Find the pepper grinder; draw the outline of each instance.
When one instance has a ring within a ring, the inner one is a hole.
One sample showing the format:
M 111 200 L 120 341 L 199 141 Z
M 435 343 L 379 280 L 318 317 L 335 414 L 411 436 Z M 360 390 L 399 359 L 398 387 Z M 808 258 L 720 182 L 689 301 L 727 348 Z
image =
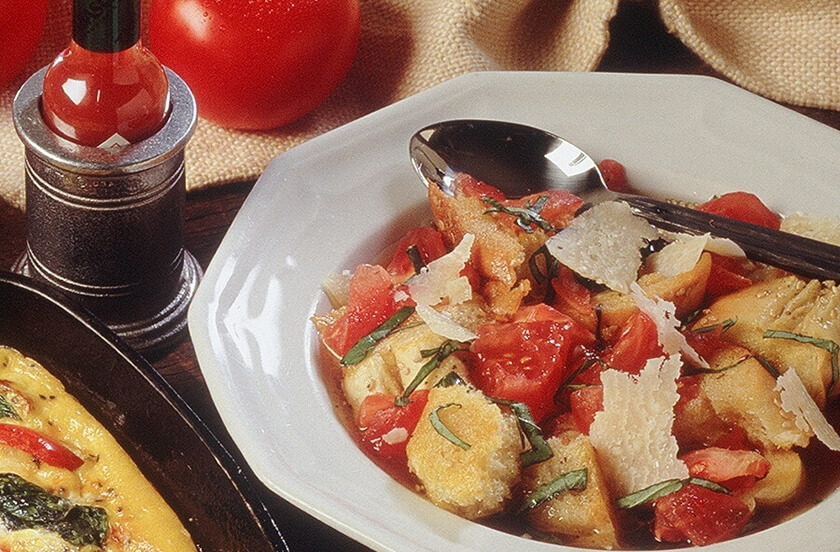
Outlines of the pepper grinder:
M 183 247 L 185 190 L 184 149 L 196 126 L 196 103 L 187 85 L 172 71 L 165 69 L 171 92 L 170 113 L 161 129 L 139 142 L 111 150 L 76 144 L 56 134 L 43 122 L 40 104 L 46 67 L 29 78 L 15 96 L 13 107 L 14 125 L 25 147 L 27 249 L 12 269 L 60 289 L 108 325 L 115 333 L 140 352 L 153 353 L 169 347 L 185 334 L 187 309 L 202 274 L 198 261 Z

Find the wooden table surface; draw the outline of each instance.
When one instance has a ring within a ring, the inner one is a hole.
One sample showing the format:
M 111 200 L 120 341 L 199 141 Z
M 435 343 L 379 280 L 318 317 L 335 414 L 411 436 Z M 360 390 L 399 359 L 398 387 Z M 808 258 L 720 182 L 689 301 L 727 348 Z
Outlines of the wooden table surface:
M 623 2 L 611 26 L 611 42 L 598 70 L 612 72 L 678 73 L 719 76 L 666 31 L 653 5 L 645 2 Z M 186 214 L 186 246 L 205 269 L 252 186 L 254 182 L 243 182 L 207 190 L 191 192 L 187 195 Z M 188 340 L 163 355 L 148 359 L 230 448 L 235 449 L 223 427 L 202 378 L 192 345 Z M 272 512 L 292 551 L 302 550 L 325 551 L 337 550 L 348 551 L 367 549 L 293 507 L 263 488 L 263 497 Z M 25 215 L 0 200 L 0 268 L 8 268 L 25 248 Z M 793 107 L 797 111 L 840 130 L 840 112 Z

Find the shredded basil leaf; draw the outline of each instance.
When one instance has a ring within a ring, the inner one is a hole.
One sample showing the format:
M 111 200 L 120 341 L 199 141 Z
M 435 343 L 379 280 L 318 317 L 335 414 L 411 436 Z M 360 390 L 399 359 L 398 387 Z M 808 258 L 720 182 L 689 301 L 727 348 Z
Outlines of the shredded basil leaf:
M 435 387 L 442 388 L 450 387 L 454 385 L 467 385 L 467 383 L 461 376 L 461 375 L 454 371 L 452 371 L 438 381 L 435 385 Z
M 415 308 L 412 306 L 404 306 L 397 310 L 397 312 L 390 317 L 368 334 L 357 341 L 339 362 L 344 366 L 349 366 L 357 364 L 363 360 L 371 349 L 380 341 L 389 335 L 404 321 L 414 312 Z
M 518 513 L 526 512 L 535 508 L 541 504 L 565 492 L 574 491 L 582 491 L 586 489 L 588 481 L 588 470 L 585 468 L 563 474 L 536 489 L 528 495 Z
M 406 253 L 408 257 L 412 264 L 415 274 L 419 274 L 426 265 L 422 258 L 421 253 L 417 245 L 413 245 L 406 249 Z
M 765 357 L 758 355 L 754 355 L 754 357 L 765 369 L 775 380 L 781 375 L 777 368 L 767 359 Z
M 449 441 L 464 450 L 468 450 L 472 447 L 470 444 L 464 441 L 452 432 L 443 422 L 440 418 L 440 410 L 454 406 L 460 408 L 463 406 L 457 403 L 447 403 L 436 408 L 429 414 L 429 418 L 432 425 L 436 432 Z
M 76 505 L 67 499 L 49 493 L 40 487 L 12 473 L 1 473 L 0 478 L 0 516 L 6 528 L 13 530 L 36 528 L 42 528 L 59 534 L 66 542 L 81 547 L 91 545 L 102 546 L 107 535 L 108 525 L 107 514 L 103 508 L 92 506 Z
M 630 509 L 648 503 L 652 502 L 660 498 L 678 491 L 689 484 L 701 486 L 714 491 L 726 494 L 732 494 L 726 487 L 707 479 L 695 477 L 689 477 L 684 479 L 671 479 L 660 482 L 625 496 L 621 497 L 616 500 L 617 507 L 623 509 Z
M 721 334 L 727 331 L 733 326 L 737 323 L 737 317 L 733 317 L 723 321 L 723 322 L 706 326 L 700 328 L 692 329 L 691 332 L 695 334 L 700 334 L 707 333 L 719 328 L 721 329 Z
M 396 397 L 395 401 L 395 405 L 399 407 L 404 406 L 408 404 L 410 395 L 448 356 L 456 351 L 461 349 L 461 345 L 458 341 L 452 340 L 446 340 L 441 346 L 435 349 L 425 350 L 421 351 L 421 357 L 426 358 L 430 358 L 418 371 L 414 378 L 405 389 L 403 395 Z
M 831 340 L 818 338 L 781 330 L 766 330 L 763 335 L 764 338 L 777 338 L 788 339 L 803 343 L 814 345 L 827 351 L 830 353 L 832 372 L 832 379 L 826 393 L 831 391 L 840 377 L 840 364 L 838 364 L 838 355 L 840 352 L 840 346 L 835 342 Z
M 553 456 L 553 452 L 543 436 L 540 428 L 534 421 L 529 409 L 525 403 L 495 398 L 489 398 L 492 402 L 509 407 L 517 420 L 519 428 L 522 434 L 532 447 L 520 454 L 520 459 L 522 467 L 533 465 L 547 460 Z
M 541 217 L 540 212 L 547 202 L 550 196 L 539 196 L 535 202 L 526 202 L 524 207 L 519 207 L 505 206 L 493 198 L 489 197 L 482 197 L 482 201 L 492 206 L 484 212 L 489 213 L 496 212 L 510 215 L 515 217 L 515 223 L 527 233 L 533 233 L 533 225 L 547 232 L 556 230 L 551 224 Z
M 13 406 L 4 396 L 0 395 L 0 418 L 5 418 L 20 419 L 20 417 L 16 411 Z

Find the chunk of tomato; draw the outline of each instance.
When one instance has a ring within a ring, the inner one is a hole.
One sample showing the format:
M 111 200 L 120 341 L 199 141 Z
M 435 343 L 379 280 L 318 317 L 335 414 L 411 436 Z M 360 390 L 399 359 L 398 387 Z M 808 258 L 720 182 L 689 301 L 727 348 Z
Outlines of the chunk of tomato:
M 682 489 L 658 499 L 655 503 L 654 534 L 657 539 L 667 542 L 687 542 L 698 546 L 702 546 L 734 538 L 742 531 L 752 514 L 747 505 L 735 496 L 693 484 L 687 484 Z
M 392 276 L 395 284 L 403 283 L 416 273 L 414 263 L 408 253 L 410 249 L 415 248 L 419 257 L 419 261 L 424 265 L 446 254 L 447 250 L 441 233 L 435 228 L 428 226 L 422 226 L 410 230 L 398 243 L 391 260 L 386 269 Z
M 573 271 L 567 267 L 561 265 L 557 276 L 551 279 L 551 285 L 554 292 L 554 296 L 551 302 L 556 309 L 581 323 L 589 330 L 594 332 L 598 324 L 598 316 L 596 308 L 592 300 L 592 293 L 588 288 L 578 281 Z
M 554 408 L 554 396 L 562 382 L 570 373 L 569 362 L 570 354 L 576 347 L 593 343 L 594 336 L 571 318 L 544 304 L 520 308 L 511 322 L 488 324 L 477 329 L 478 336 L 470 348 L 475 358 L 471 371 L 474 381 L 488 396 L 525 403 L 537 422 Z
M 524 208 L 533 207 L 540 202 L 544 202 L 538 211 L 539 216 L 555 228 L 559 229 L 566 228 L 583 204 L 582 198 L 564 190 L 546 190 L 517 199 L 507 200 L 503 203 L 511 207 Z
M 603 358 L 604 362 L 609 366 L 618 370 L 633 374 L 639 374 L 644 367 L 648 359 L 659 357 L 663 354 L 662 348 L 658 340 L 658 331 L 652 317 L 640 311 L 629 318 L 623 327 L 616 342 L 606 353 Z
M 410 395 L 408 404 L 404 406 L 395 406 L 396 395 L 374 394 L 365 398 L 360 407 L 357 419 L 357 423 L 361 433 L 361 443 L 368 452 L 381 459 L 394 461 L 396 465 L 404 466 L 407 458 L 406 453 L 406 446 L 409 438 L 417 426 L 428 399 L 429 390 L 417 390 Z
M 759 453 L 753 450 L 740 450 L 717 447 L 709 447 L 688 452 L 680 457 L 688 467 L 690 475 L 710 480 L 721 484 L 734 491 L 730 482 L 735 482 L 735 487 L 740 488 L 751 486 L 757 480 L 766 476 L 771 467 L 770 462 Z
M 403 303 L 395 300 L 391 276 L 382 266 L 362 264 L 357 268 L 350 282 L 348 303 L 344 312 L 329 325 L 322 333 L 324 343 L 337 355 L 342 356 L 360 339 L 369 333 L 395 313 Z
M 781 221 L 780 217 L 766 206 L 757 196 L 748 192 L 738 191 L 724 194 L 698 206 L 697 209 L 704 212 L 715 214 L 770 228 L 779 229 Z
M 620 193 L 631 193 L 632 190 L 627 179 L 625 167 L 618 161 L 611 159 L 603 159 L 598 165 L 600 171 L 604 179 L 604 181 L 608 189 Z
M 746 272 L 743 260 L 712 253 L 711 256 L 712 262 L 706 290 L 706 297 L 712 299 L 751 286 L 753 282 L 746 276 Z
M 573 390 L 569 396 L 569 401 L 571 413 L 577 429 L 581 432 L 588 435 L 590 427 L 597 413 L 603 410 L 603 387 L 600 385 L 589 385 Z

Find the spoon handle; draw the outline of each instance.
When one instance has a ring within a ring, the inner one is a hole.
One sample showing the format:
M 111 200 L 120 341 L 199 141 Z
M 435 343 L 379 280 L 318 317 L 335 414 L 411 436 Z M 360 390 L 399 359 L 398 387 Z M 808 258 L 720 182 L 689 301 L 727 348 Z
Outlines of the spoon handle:
M 653 225 L 667 230 L 698 234 L 708 233 L 716 237 L 727 238 L 739 245 L 750 259 L 784 269 L 802 276 L 840 282 L 840 247 L 792 234 L 752 224 L 641 196 L 621 196 L 625 201 Z

